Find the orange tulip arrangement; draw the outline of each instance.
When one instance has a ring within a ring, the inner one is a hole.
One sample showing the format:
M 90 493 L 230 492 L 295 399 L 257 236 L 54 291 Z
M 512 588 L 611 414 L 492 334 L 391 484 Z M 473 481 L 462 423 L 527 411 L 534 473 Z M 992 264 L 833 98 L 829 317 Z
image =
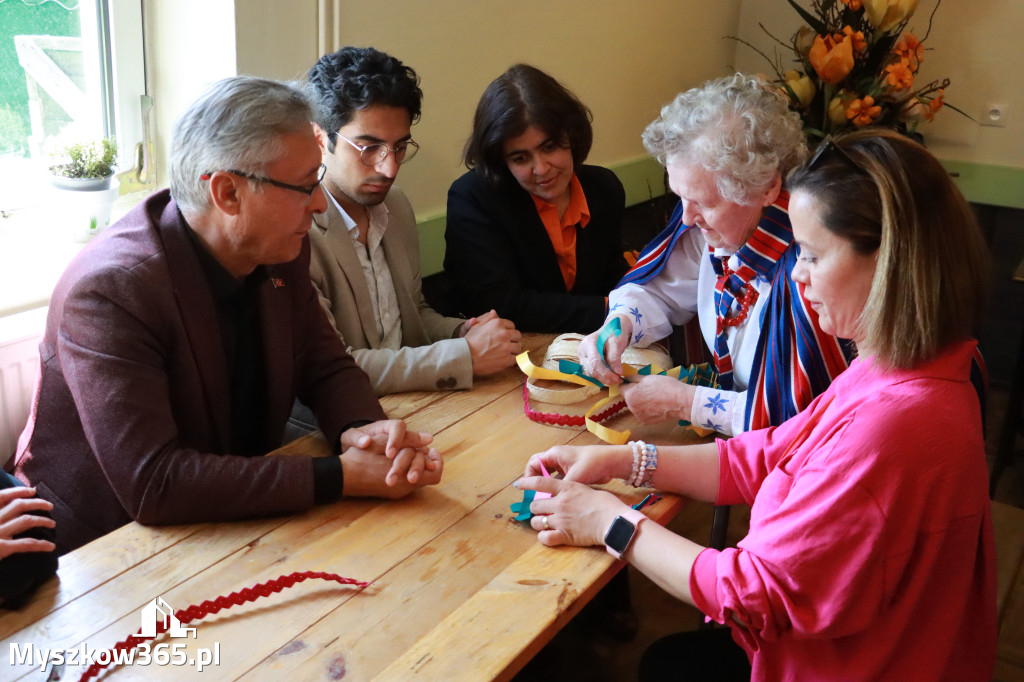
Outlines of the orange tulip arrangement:
M 918 0 L 814 0 L 809 11 L 792 0 L 787 0 L 805 22 L 788 43 L 768 34 L 773 40 L 794 53 L 798 69 L 785 70 L 777 52 L 774 60 L 746 41 L 739 40 L 761 54 L 773 67 L 776 82 L 790 99 L 793 108 L 801 114 L 809 141 L 813 142 L 831 133 L 870 125 L 890 127 L 912 135 L 921 121 L 931 121 L 944 104 L 966 116 L 962 111 L 944 102 L 944 93 L 950 82 L 948 78 L 918 85 L 918 70 L 924 58 L 924 46 L 938 2 L 929 20 L 928 31 L 921 40 L 905 29 L 917 8 Z

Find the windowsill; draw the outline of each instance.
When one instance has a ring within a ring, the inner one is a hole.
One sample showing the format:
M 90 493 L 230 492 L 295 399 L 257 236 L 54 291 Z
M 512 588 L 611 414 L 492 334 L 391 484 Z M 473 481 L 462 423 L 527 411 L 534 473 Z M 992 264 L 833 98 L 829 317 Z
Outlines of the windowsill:
M 54 224 L 53 212 L 45 207 L 35 207 L 16 210 L 0 220 L 0 270 L 4 275 L 4 286 L 0 287 L 0 318 L 24 311 L 47 306 L 53 289 L 60 276 L 74 257 L 87 243 L 74 241 L 71 231 L 61 224 Z M 146 196 L 149 192 L 138 192 L 120 196 L 114 206 L 111 222 L 117 220 Z

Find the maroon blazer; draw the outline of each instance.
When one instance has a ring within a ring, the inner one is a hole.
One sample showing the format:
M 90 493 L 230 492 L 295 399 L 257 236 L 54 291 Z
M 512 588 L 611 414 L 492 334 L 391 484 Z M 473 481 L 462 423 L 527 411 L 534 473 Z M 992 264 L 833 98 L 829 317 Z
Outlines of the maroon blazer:
M 247 457 L 230 454 L 230 388 L 214 301 L 194 247 L 168 190 L 152 195 L 82 251 L 63 274 L 51 298 L 45 335 L 40 345 L 41 371 L 31 416 L 19 443 L 16 473 L 38 487 L 39 495 L 53 502 L 59 552 L 67 552 L 134 519 L 147 525 L 226 520 L 304 510 L 314 504 L 313 463 L 306 457 Z M 267 386 L 265 435 L 268 442 L 279 443 L 296 395 L 314 409 L 324 433 L 334 443 L 347 424 L 386 418 L 366 375 L 358 368 L 324 315 L 309 279 L 309 240 L 295 262 L 273 266 L 258 295 Z

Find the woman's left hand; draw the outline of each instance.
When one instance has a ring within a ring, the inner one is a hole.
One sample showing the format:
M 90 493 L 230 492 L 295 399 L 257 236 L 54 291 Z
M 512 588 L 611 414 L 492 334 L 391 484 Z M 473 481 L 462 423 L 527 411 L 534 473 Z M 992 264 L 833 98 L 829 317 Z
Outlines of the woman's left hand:
M 521 491 L 526 489 L 551 493 L 553 497 L 532 501 L 530 509 L 532 513 L 531 526 L 539 531 L 538 538 L 541 543 L 550 546 L 562 545 L 589 546 L 603 544 L 606 531 L 617 516 L 630 508 L 610 492 L 597 490 L 576 482 L 544 477 L 527 477 L 519 480 L 516 485 Z

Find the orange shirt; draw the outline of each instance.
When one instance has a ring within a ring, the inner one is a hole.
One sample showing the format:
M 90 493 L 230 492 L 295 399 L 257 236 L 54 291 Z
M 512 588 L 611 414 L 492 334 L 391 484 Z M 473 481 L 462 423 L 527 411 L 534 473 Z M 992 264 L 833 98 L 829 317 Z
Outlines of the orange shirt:
M 560 221 L 556 206 L 541 199 L 534 195 L 531 196 L 554 249 L 567 291 L 571 291 L 575 283 L 576 269 L 576 230 L 585 228 L 590 219 L 589 207 L 578 179 L 574 173 L 570 183 L 570 202 Z

